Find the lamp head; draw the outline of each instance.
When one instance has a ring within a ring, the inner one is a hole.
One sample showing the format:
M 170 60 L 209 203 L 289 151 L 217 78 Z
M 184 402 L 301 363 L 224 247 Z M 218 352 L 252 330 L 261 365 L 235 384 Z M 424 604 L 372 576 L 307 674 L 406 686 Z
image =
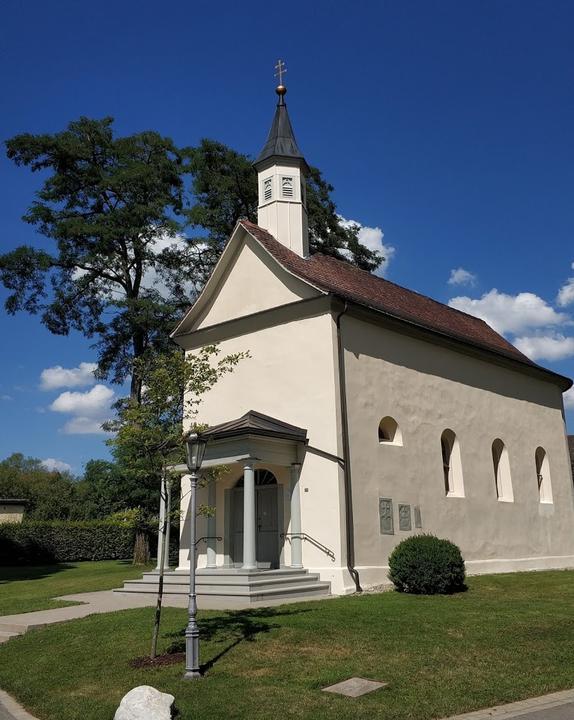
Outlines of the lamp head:
M 207 443 L 207 440 L 198 433 L 190 433 L 185 439 L 186 447 L 187 465 L 190 472 L 197 473 L 201 467 L 203 460 Z

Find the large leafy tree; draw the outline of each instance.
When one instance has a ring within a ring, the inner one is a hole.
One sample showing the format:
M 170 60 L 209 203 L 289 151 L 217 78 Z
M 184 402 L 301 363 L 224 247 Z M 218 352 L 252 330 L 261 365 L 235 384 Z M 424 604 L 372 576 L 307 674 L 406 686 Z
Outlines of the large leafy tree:
M 22 310 L 41 314 L 43 322 L 52 333 L 66 335 L 73 329 L 95 338 L 99 354 L 99 375 L 120 383 L 132 373 L 131 397 L 139 398 L 142 380 L 132 370 L 131 359 L 143 355 L 150 347 L 165 346 L 167 339 L 166 327 L 173 323 L 182 306 L 189 302 L 184 289 L 186 269 L 190 266 L 183 249 L 176 254 L 170 244 L 180 226 L 177 220 L 183 206 L 182 156 L 172 141 L 154 132 L 145 132 L 127 137 L 114 138 L 111 118 L 96 120 L 81 118 L 62 132 L 51 135 L 18 135 L 6 143 L 8 156 L 16 163 L 47 174 L 35 200 L 24 217 L 25 221 L 38 227 L 41 234 L 55 242 L 55 249 L 22 246 L 0 258 L 0 277 L 11 293 L 6 303 L 7 312 Z M 163 293 L 158 292 L 158 284 L 166 287 Z

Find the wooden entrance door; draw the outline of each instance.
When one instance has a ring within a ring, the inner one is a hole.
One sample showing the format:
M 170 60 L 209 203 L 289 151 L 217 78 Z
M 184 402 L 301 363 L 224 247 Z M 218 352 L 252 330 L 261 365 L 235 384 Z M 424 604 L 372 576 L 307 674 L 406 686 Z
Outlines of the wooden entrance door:
M 258 568 L 279 568 L 279 544 L 278 489 L 275 478 L 267 471 L 258 471 L 256 475 L 255 497 L 256 503 L 256 556 Z M 232 491 L 231 515 L 232 551 L 233 564 L 237 567 L 243 563 L 243 493 L 242 480 Z M 263 480 L 267 484 L 260 484 Z
M 279 566 L 278 547 L 278 518 L 277 495 L 277 486 L 269 485 L 256 488 L 256 502 L 257 536 L 256 550 L 258 565 L 261 563 L 263 567 L 277 568 Z

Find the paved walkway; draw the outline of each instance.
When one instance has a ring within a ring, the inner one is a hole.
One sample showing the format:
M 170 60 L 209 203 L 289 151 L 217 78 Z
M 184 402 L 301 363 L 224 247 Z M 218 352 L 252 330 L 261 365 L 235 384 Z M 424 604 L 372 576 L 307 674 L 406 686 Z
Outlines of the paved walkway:
M 134 608 L 156 606 L 156 594 L 117 592 L 109 590 L 61 596 L 55 599 L 82 603 L 74 606 L 10 615 L 0 616 L 0 643 L 5 642 L 14 636 L 25 633 L 29 629 L 85 617 L 92 614 L 105 613 Z M 198 596 L 198 609 L 230 610 L 251 609 L 301 602 L 301 598 L 294 597 L 252 602 L 234 598 Z M 173 607 L 186 608 L 188 603 L 188 595 L 163 595 L 163 607 Z M 327 599 L 332 596 L 309 596 L 306 601 Z
M 0 690 L 0 720 L 38 720 L 29 713 L 4 691 Z
M 98 613 L 106 613 L 121 610 L 155 605 L 156 601 L 155 595 L 149 595 L 122 593 L 117 593 L 110 590 L 62 596 L 55 599 L 78 602 L 82 604 L 67 607 L 10 615 L 0 616 L 0 643 L 8 640 L 13 636 L 25 633 L 28 629 L 40 627 L 50 624 L 81 618 Z M 163 606 L 186 607 L 187 597 L 164 597 Z
M 452 717 L 447 720 L 510 720 L 510 718 L 522 718 L 526 720 L 574 720 L 574 690 L 567 690 L 535 698 L 476 711 Z

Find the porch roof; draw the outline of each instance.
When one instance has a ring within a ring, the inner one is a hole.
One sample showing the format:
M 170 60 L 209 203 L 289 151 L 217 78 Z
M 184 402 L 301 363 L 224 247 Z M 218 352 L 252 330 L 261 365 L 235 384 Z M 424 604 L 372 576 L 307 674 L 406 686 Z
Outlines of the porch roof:
M 207 468 L 250 460 L 262 463 L 269 463 L 286 466 L 302 462 L 307 446 L 307 430 L 287 423 L 254 410 L 251 410 L 239 418 L 207 428 L 200 433 L 208 442 L 201 468 Z M 182 464 L 168 467 L 173 472 L 187 473 L 187 466 Z
M 306 442 L 307 436 L 307 430 L 284 422 L 256 411 L 250 410 L 240 418 L 222 423 L 208 428 L 201 433 L 209 442 L 234 437 L 248 435 L 268 437 L 302 442 Z

